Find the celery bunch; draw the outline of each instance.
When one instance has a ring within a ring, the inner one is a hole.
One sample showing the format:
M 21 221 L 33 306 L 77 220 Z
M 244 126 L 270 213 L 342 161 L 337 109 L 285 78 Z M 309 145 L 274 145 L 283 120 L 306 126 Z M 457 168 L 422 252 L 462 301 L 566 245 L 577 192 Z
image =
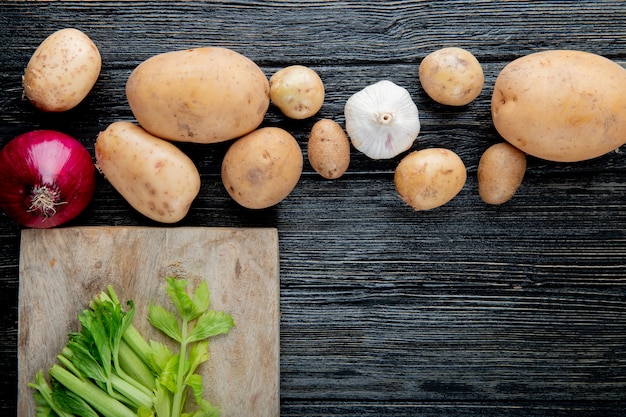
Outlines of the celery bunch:
M 81 312 L 78 317 L 81 327 L 79 332 L 70 333 L 66 345 L 57 357 L 57 361 L 49 370 L 49 382 L 40 370 L 30 384 L 37 406 L 37 417 L 69 417 L 73 416 L 100 417 L 219 417 L 219 409 L 202 397 L 203 387 L 202 378 L 196 371 L 199 365 L 209 359 L 208 339 L 213 336 L 227 333 L 234 325 L 233 317 L 225 313 L 210 310 L 210 293 L 204 280 L 190 295 L 186 292 L 187 280 L 171 277 L 166 277 L 166 291 L 175 308 L 175 312 L 154 304 L 150 305 L 148 319 L 152 325 L 177 343 L 178 351 L 174 352 L 167 346 L 153 340 L 147 341 L 132 324 L 135 311 L 133 301 L 127 301 L 128 309 L 124 310 L 111 286 L 92 300 L 88 309 Z M 193 411 L 184 411 L 189 388 L 196 403 Z

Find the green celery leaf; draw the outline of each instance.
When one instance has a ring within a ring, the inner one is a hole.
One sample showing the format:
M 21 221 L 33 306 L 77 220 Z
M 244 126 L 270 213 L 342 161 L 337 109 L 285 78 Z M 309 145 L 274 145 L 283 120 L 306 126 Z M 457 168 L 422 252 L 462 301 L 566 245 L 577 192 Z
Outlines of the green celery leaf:
M 227 333 L 234 325 L 234 321 L 231 316 L 223 312 L 217 312 L 210 310 L 199 317 L 192 331 L 187 338 L 188 343 L 206 339 L 215 335 Z
M 201 411 L 190 414 L 190 416 L 197 417 L 219 417 L 221 413 L 220 414 L 220 409 L 214 406 L 208 401 L 202 398 L 203 389 L 203 385 L 202 378 L 199 374 L 193 374 L 188 377 L 187 385 L 191 387 L 194 398 Z
M 190 349 L 188 354 L 187 365 L 185 371 L 186 374 L 192 374 L 197 368 L 201 364 L 209 359 L 209 344 L 207 340 L 201 341 L 192 345 Z
M 149 320 L 152 325 L 174 340 L 180 343 L 181 341 L 181 332 L 178 321 L 174 313 L 164 309 L 160 306 L 151 304 L 149 308 Z
M 158 377 L 158 382 L 166 388 L 172 393 L 176 393 L 178 389 L 177 384 L 177 373 L 178 369 L 179 355 L 173 355 L 169 360 Z
M 33 381 L 28 383 L 28 387 L 35 389 L 33 393 L 36 405 L 36 413 L 37 417 L 72 417 L 73 415 L 65 412 L 56 404 L 53 398 L 53 388 L 51 387 L 43 376 L 43 371 L 39 369 Z
M 103 368 L 93 355 L 90 348 L 79 342 L 79 339 L 71 339 L 66 345 L 67 349 L 71 352 L 69 359 L 76 369 L 77 369 L 85 376 L 97 381 L 106 382 L 108 378 L 104 373 Z
M 181 318 L 186 321 L 191 321 L 197 318 L 208 309 L 210 301 L 210 293 L 206 281 L 202 281 L 194 291 L 193 300 L 186 291 L 187 281 L 182 279 L 178 279 L 174 277 L 167 278 L 168 285 L 166 289 L 168 295 L 175 306 Z
M 135 313 L 134 302 L 128 301 L 129 311 L 124 311 L 116 296 L 113 301 L 103 301 L 91 303 L 95 317 L 100 321 L 101 325 L 107 336 L 109 345 L 113 354 L 113 358 L 116 362 L 120 342 L 125 331 L 131 324 Z
M 169 360 L 174 355 L 172 351 L 165 345 L 161 343 L 151 340 L 150 343 L 151 349 L 150 354 L 151 366 L 160 372 L 166 367 Z
M 112 353 L 110 348 L 109 341 L 105 327 L 105 322 L 107 321 L 102 312 L 97 309 L 91 311 L 85 310 L 79 314 L 79 320 L 82 326 L 81 333 L 84 336 L 86 348 L 89 345 L 93 346 L 92 353 L 99 363 L 102 365 L 105 375 L 109 376 L 111 373 L 111 367 Z M 90 342 L 86 341 L 91 338 Z
M 85 310 L 78 314 L 79 321 L 81 325 L 80 337 L 84 340 L 81 341 L 86 345 L 90 345 L 94 347 L 94 352 L 97 356 L 98 361 L 101 363 L 108 361 L 110 362 L 110 356 L 107 358 L 102 356 L 111 352 L 104 348 L 107 339 L 99 327 L 98 322 L 93 311 Z
M 40 406 L 49 408 L 48 403 L 42 393 L 37 390 L 33 392 L 33 397 L 35 401 L 36 406 Z M 36 386 L 28 384 L 32 388 L 37 388 Z
M 206 281 L 201 281 L 194 291 L 193 300 L 194 309 L 196 314 L 196 317 L 208 310 L 210 303 L 210 292 L 207 285 Z
M 194 307 L 190 297 L 189 296 L 186 291 L 187 281 L 183 279 L 178 279 L 175 277 L 166 277 L 167 282 L 166 291 L 168 295 L 182 319 L 188 321 L 193 320 L 191 318 L 194 314 Z

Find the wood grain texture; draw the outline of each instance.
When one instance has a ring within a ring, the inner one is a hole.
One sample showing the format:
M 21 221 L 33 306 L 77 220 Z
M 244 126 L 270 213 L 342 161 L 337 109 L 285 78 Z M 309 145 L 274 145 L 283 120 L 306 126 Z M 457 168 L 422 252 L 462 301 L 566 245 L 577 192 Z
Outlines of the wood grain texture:
M 165 291 L 165 276 L 176 276 L 187 280 L 190 292 L 204 279 L 211 293 L 211 309 L 228 312 L 235 321 L 235 327 L 226 335 L 213 338 L 209 343 L 210 359 L 198 369 L 204 380 L 206 399 L 219 406 L 224 417 L 250 415 L 279 416 L 279 309 L 278 245 L 276 229 L 264 229 L 117 227 L 76 227 L 45 230 L 24 230 L 22 234 L 20 260 L 18 416 L 36 415 L 31 389 L 26 386 L 39 370 L 48 371 L 68 340 L 68 334 L 79 330 L 78 315 L 94 297 L 111 285 L 123 303 L 132 299 L 135 307 L 134 325 L 147 340 L 155 340 L 175 348 L 166 337 L 152 327 L 147 319 L 150 305 L 157 304 L 169 310 L 174 309 Z
M 49 2 L 3 1 L 0 10 L 0 143 L 34 127 L 57 128 L 75 135 L 92 151 L 96 134 L 114 120 L 132 120 L 123 89 L 128 74 L 139 62 L 155 53 L 209 44 L 232 48 L 255 60 L 268 75 L 289 64 L 306 64 L 318 71 L 326 86 L 326 100 L 319 114 L 306 121 L 288 121 L 272 105 L 263 124 L 283 126 L 295 136 L 305 152 L 309 129 L 317 119 L 328 116 L 343 125 L 343 106 L 352 93 L 385 77 L 407 88 L 421 111 L 422 131 L 414 148 L 441 146 L 457 151 L 468 167 L 468 182 L 458 197 L 436 211 L 415 213 L 399 200 L 393 187 L 393 171 L 399 160 L 371 161 L 354 150 L 348 174 L 336 181 L 323 180 L 305 163 L 305 173 L 291 196 L 277 206 L 263 211 L 244 210 L 231 201 L 220 183 L 220 163 L 228 144 L 211 147 L 181 145 L 198 165 L 203 180 L 200 194 L 180 226 L 273 227 L 278 229 L 280 253 L 280 388 L 282 416 L 581 416 L 622 417 L 626 398 L 626 161 L 623 150 L 584 163 L 558 164 L 529 158 L 527 174 L 517 195 L 504 206 L 488 207 L 477 196 L 476 167 L 483 150 L 500 139 L 490 119 L 489 102 L 495 76 L 511 59 L 543 49 L 579 49 L 604 55 L 626 65 L 626 3 L 619 1 L 307 1 L 239 1 L 136 2 L 132 1 Z M 78 109 L 62 115 L 41 115 L 21 99 L 20 76 L 32 51 L 52 29 L 73 25 L 89 32 L 103 53 L 103 72 L 92 94 Z M 457 45 L 471 50 L 483 65 L 486 87 L 474 103 L 454 109 L 434 104 L 416 81 L 420 60 L 434 49 Z M 0 298 L 6 317 L 0 330 L 0 368 L 7 377 L 0 384 L 0 412 L 15 415 L 17 370 L 17 309 L 19 226 L 0 216 Z M 154 225 L 132 210 L 101 177 L 93 203 L 72 225 Z

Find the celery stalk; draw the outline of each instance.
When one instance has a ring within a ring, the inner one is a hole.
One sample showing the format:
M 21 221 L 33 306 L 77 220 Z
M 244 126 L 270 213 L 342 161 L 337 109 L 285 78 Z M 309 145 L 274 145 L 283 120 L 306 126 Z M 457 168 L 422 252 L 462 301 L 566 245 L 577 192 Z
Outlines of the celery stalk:
M 128 375 L 142 383 L 147 388 L 151 390 L 154 389 L 155 383 L 155 376 L 152 370 L 134 350 L 122 339 L 119 350 L 119 356 L 120 364 Z
M 49 408 L 53 411 L 60 417 L 73 417 L 72 415 L 63 411 L 57 406 L 52 398 L 52 389 L 43 377 L 43 372 L 40 370 L 36 375 L 34 382 L 30 382 L 28 385 L 32 388 L 37 390 L 42 398 L 47 404 Z
M 210 310 L 210 294 L 206 282 L 202 281 L 191 294 L 186 292 L 187 280 L 172 277 L 166 277 L 166 292 L 173 303 L 178 316 L 172 311 L 153 304 L 149 306 L 149 321 L 153 326 L 178 343 L 179 352 L 168 359 L 165 367 L 159 378 L 160 389 L 157 393 L 155 400 L 155 409 L 169 409 L 168 417 L 179 417 L 185 415 L 183 411 L 189 385 L 194 389 L 194 396 L 203 416 L 219 415 L 219 410 L 201 397 L 201 381 L 200 377 L 193 374 L 195 369 L 203 362 L 208 361 L 208 338 L 221 334 L 227 333 L 234 325 L 232 317 L 225 313 Z M 165 395 L 167 391 L 172 395 Z
M 112 417 L 145 417 L 218 416 L 220 410 L 202 398 L 202 379 L 194 370 L 208 359 L 208 339 L 213 336 L 227 333 L 234 325 L 233 319 L 226 313 L 209 310 L 210 294 L 206 282 L 202 282 L 191 295 L 186 292 L 187 281 L 173 277 L 166 277 L 166 291 L 178 314 L 157 305 L 150 305 L 148 320 L 154 327 L 178 343 L 179 352 L 174 353 L 166 346 L 153 340 L 147 341 L 131 323 L 135 311 L 133 301 L 128 301 L 129 309 L 124 311 L 111 285 L 90 303 L 91 310 L 84 310 L 79 314 L 80 332 L 70 333 L 68 342 L 57 357 L 57 362 L 49 369 L 50 385 L 44 378 L 41 370 L 29 385 L 33 389 L 39 412 L 62 417 L 77 415 Z M 189 413 L 184 411 L 188 387 L 191 387 L 198 411 Z
M 149 366 L 151 365 L 150 355 L 151 353 L 151 349 L 150 345 L 143 337 L 135 327 L 131 324 L 126 330 L 123 335 L 122 339 L 135 353 L 141 360 L 145 364 Z
M 122 402 L 124 402 L 137 409 L 142 407 L 147 408 L 151 408 L 153 404 L 152 393 L 145 393 L 123 378 L 115 374 L 113 374 L 111 378 L 111 383 L 115 392 L 121 394 L 122 398 L 118 399 Z
M 59 365 L 55 364 L 50 368 L 49 373 L 52 377 L 67 388 L 81 397 L 105 417 L 136 417 L 136 414 L 130 409 L 120 402 L 110 397 L 105 391 L 101 390 L 98 386 L 91 382 L 86 380 L 81 380 Z

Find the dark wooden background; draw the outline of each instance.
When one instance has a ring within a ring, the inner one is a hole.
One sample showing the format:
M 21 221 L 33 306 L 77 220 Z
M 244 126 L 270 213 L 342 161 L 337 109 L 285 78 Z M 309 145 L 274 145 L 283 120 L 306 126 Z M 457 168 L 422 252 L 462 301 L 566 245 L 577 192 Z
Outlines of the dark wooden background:
M 481 153 L 499 138 L 490 120 L 489 103 L 494 79 L 506 63 L 522 55 L 545 49 L 567 48 L 599 53 L 623 65 L 626 61 L 626 4 L 622 1 L 311 1 L 41 2 L 1 0 L 0 5 L 0 145 L 23 132 L 38 128 L 59 129 L 80 139 L 92 153 L 96 135 L 114 120 L 133 120 L 124 93 L 125 79 L 137 64 L 156 53 L 208 45 L 229 47 L 253 59 L 269 75 L 288 64 L 304 64 L 318 71 L 326 85 L 326 101 L 318 116 L 306 121 L 288 121 L 272 106 L 263 125 L 281 126 L 296 136 L 305 153 L 309 127 L 322 116 L 343 123 L 343 107 L 348 97 L 372 82 L 387 78 L 408 89 L 421 111 L 422 131 L 414 149 L 441 146 L 457 151 L 468 167 L 468 181 L 461 193 L 449 205 L 427 212 L 414 212 L 396 196 L 392 174 L 399 160 L 373 161 L 353 150 L 349 172 L 337 181 L 322 180 L 308 165 L 294 193 L 274 208 L 258 211 L 243 210 L 229 199 L 220 182 L 220 161 L 228 145 L 181 145 L 200 167 L 203 185 L 199 196 L 181 225 L 277 227 L 279 234 L 281 255 L 281 415 L 286 416 L 626 416 L 626 153 L 613 153 L 585 163 L 557 164 L 530 158 L 524 183 L 513 200 L 499 207 L 484 205 L 477 195 L 476 169 Z M 51 31 L 70 26 L 86 31 L 98 45 L 104 61 L 99 81 L 86 101 L 70 113 L 49 115 L 36 111 L 21 96 L 21 74 L 35 48 Z M 0 221 L 0 415 L 16 415 L 18 262 L 20 227 L 2 214 Z M 435 104 L 423 92 L 417 78 L 419 62 L 428 53 L 444 46 L 459 46 L 471 50 L 483 65 L 487 82 L 480 97 L 467 107 L 453 109 Z M 70 225 L 155 225 L 131 209 L 101 177 L 91 206 Z

